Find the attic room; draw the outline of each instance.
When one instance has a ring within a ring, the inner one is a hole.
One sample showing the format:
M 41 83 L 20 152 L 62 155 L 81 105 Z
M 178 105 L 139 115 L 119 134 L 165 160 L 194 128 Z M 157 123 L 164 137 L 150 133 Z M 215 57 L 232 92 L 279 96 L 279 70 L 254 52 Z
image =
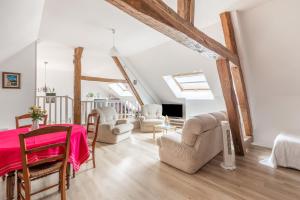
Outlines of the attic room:
M 72 199 L 173 200 L 211 200 L 227 199 L 300 200 L 300 130 L 298 119 L 300 104 L 298 69 L 299 58 L 298 54 L 300 29 L 299 14 L 300 2 L 296 0 L 145 0 L 79 0 L 0 0 L 0 7 L 0 78 L 0 200 L 26 199 L 61 200 Z

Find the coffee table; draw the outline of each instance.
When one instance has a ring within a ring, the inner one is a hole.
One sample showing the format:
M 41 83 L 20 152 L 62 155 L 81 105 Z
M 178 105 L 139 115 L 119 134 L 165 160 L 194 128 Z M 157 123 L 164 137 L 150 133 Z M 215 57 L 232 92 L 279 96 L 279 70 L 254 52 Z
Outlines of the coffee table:
M 157 129 L 161 129 L 162 131 L 162 133 L 166 133 L 167 135 L 168 130 L 172 130 L 176 131 L 177 126 L 176 128 L 176 126 L 162 124 L 160 125 L 154 125 L 153 130 L 153 138 L 155 141 L 155 136 Z

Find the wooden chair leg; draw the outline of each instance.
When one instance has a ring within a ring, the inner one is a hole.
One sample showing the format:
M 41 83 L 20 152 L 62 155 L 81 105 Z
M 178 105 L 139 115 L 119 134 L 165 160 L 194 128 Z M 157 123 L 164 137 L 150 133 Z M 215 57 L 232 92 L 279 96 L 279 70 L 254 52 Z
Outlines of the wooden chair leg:
M 15 177 L 15 172 L 12 172 L 8 173 L 6 180 L 6 195 L 8 200 L 13 200 L 14 198 L 14 193 Z
M 21 195 L 21 179 L 19 178 L 17 178 L 17 200 L 21 200 L 20 193 Z
M 61 200 L 66 200 L 66 190 L 65 192 L 66 188 L 66 176 L 63 170 L 60 170 L 60 175 L 61 173 L 60 178 L 61 176 L 60 185 Z
M 6 179 L 6 175 L 3 175 L 2 178 L 3 181 L 7 180 Z
M 69 163 L 67 166 L 67 170 L 65 180 L 66 178 L 67 189 L 71 188 L 70 187 L 70 180 L 71 166 Z
M 92 154 L 93 166 L 93 168 L 96 168 L 95 156 L 95 152 L 93 148 Z
M 73 168 L 72 178 L 75 178 L 75 170 Z
M 31 185 L 30 180 L 24 180 L 25 192 L 24 190 L 25 194 L 25 199 L 27 200 L 31 200 Z

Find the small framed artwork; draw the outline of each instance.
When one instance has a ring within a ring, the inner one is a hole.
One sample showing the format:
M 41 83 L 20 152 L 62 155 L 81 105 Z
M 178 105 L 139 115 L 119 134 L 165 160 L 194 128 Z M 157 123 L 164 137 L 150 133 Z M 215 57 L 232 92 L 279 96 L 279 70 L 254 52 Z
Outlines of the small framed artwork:
M 20 73 L 6 72 L 2 72 L 2 88 L 13 89 L 20 89 L 21 87 L 21 75 Z

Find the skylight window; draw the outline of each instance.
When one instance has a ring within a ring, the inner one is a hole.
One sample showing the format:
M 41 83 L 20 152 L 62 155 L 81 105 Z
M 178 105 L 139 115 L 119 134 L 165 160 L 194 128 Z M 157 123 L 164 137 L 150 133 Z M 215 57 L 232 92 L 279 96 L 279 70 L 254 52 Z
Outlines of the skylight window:
M 164 76 L 164 80 L 165 80 L 172 91 L 177 98 L 194 99 L 210 100 L 214 99 L 214 97 L 206 78 L 204 73 L 202 72 L 198 72 L 196 73 L 191 73 L 185 74 Z
M 114 84 L 109 84 L 110 88 L 112 89 L 120 96 L 127 97 L 125 96 L 129 97 L 127 96 L 132 96 L 132 94 L 129 89 L 128 85 L 123 83 L 112 83 Z
M 173 76 L 173 77 L 175 81 L 183 92 L 189 90 L 193 91 L 202 90 L 209 90 L 210 88 L 204 74 L 202 73 L 190 73 L 192 74 L 177 75 Z

